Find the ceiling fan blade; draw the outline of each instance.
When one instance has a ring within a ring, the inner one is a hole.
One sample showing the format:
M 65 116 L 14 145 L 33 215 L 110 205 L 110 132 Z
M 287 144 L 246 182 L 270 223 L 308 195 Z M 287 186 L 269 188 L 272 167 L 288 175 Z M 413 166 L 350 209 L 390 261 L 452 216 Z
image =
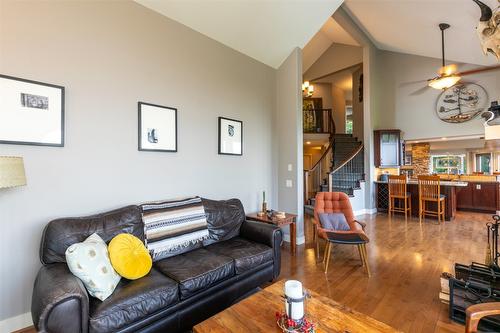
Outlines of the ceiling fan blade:
M 415 91 L 410 94 L 412 96 L 416 96 L 420 95 L 424 93 L 430 89 L 431 89 L 431 87 L 427 86 L 427 85 Z
M 416 81 L 413 81 L 400 83 L 400 87 L 402 87 L 418 84 L 426 83 L 430 80 L 420 80 Z
M 457 75 L 463 76 L 475 74 L 483 72 L 495 70 L 499 70 L 500 69 L 500 65 L 495 65 L 493 66 L 492 66 L 480 68 L 470 70 L 457 73 Z

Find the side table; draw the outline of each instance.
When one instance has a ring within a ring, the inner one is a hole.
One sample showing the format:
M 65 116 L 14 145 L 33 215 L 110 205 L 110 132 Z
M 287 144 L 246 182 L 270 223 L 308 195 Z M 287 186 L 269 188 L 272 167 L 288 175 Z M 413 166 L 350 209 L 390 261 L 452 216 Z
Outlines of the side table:
M 290 231 L 291 254 L 295 255 L 296 251 L 296 221 L 297 215 L 286 213 L 285 218 L 277 218 L 275 217 L 271 219 L 266 215 L 258 216 L 257 213 L 252 213 L 245 216 L 249 220 L 265 223 L 272 224 L 280 227 L 284 226 L 289 225 Z

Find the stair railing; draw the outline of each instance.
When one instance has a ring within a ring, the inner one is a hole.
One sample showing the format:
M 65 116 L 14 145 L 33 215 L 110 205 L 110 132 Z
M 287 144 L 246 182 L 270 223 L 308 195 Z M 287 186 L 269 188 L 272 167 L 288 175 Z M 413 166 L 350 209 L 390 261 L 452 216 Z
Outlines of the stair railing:
M 361 180 L 357 175 L 364 175 L 364 156 L 363 152 L 364 148 L 363 144 L 360 144 L 357 148 L 353 150 L 351 154 L 340 163 L 329 173 L 328 182 L 328 191 L 333 192 L 334 187 L 338 187 L 343 188 L 353 183 L 358 182 Z
M 303 133 L 324 133 L 335 134 L 335 124 L 333 120 L 332 113 L 332 109 L 307 109 L 303 111 Z
M 334 136 L 336 128 L 331 109 L 321 109 L 321 112 L 326 112 L 328 119 L 327 124 L 324 128 L 328 129 L 330 136 L 329 145 L 320 158 L 310 170 L 304 170 L 304 201 L 307 205 L 309 201 L 317 192 L 321 191 L 321 185 L 327 186 L 329 185 L 323 183 L 326 178 L 327 180 L 330 169 L 330 161 L 332 161 L 333 153 L 332 149 L 334 144 Z M 316 110 L 304 110 L 304 112 L 314 111 Z M 303 131 L 307 134 L 305 126 Z M 304 120 L 306 118 L 304 114 Z

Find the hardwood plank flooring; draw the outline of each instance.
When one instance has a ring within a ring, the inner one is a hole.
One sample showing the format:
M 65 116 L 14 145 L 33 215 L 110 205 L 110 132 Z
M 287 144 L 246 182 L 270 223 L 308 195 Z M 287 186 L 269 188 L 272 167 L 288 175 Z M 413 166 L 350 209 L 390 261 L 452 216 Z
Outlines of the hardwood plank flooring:
M 486 234 L 485 223 L 491 221 L 491 215 L 465 212 L 458 212 L 455 220 L 438 225 L 436 220 L 429 219 L 419 223 L 418 219 L 412 218 L 405 221 L 404 217 L 395 216 L 391 219 L 385 214 L 358 217 L 358 219 L 367 223 L 367 233 L 371 240 L 367 247 L 372 277 L 368 278 L 362 267 L 356 246 L 334 245 L 328 274 L 324 274 L 324 268 L 321 262 L 325 243 L 321 243 L 321 258 L 317 263 L 312 242 L 312 226 L 310 218 L 306 218 L 306 244 L 297 247 L 297 256 L 291 256 L 288 247 L 282 251 L 282 271 L 281 278 L 302 280 L 305 287 L 405 332 L 426 333 L 464 333 L 464 326 L 451 322 L 448 318 L 448 306 L 439 302 L 438 295 L 440 288 L 439 277 L 442 271 L 454 272 L 454 263 L 459 262 L 468 264 L 473 261 L 484 262 L 486 245 Z

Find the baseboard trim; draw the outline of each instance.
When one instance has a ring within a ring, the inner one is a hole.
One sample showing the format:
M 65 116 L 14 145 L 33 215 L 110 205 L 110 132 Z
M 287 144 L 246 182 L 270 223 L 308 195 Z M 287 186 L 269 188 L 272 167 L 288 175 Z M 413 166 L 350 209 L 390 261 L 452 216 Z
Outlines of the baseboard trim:
M 30 312 L 28 312 L 23 314 L 5 319 L 0 321 L 0 332 L 11 332 L 25 328 L 33 325 L 32 317 Z
M 305 243 L 305 236 L 301 236 L 296 238 L 296 245 L 306 244 Z M 290 235 L 288 234 L 284 234 L 283 237 L 283 241 L 290 243 Z
M 355 216 L 366 215 L 364 214 L 372 215 L 377 213 L 377 208 L 373 208 L 371 209 L 361 209 L 353 212 Z

